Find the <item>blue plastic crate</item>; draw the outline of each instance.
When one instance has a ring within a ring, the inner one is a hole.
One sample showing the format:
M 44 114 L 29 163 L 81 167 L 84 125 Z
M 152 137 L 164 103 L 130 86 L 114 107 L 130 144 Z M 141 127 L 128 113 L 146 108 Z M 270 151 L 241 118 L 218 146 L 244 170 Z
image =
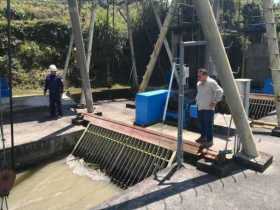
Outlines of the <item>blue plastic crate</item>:
M 190 105 L 190 117 L 193 118 L 198 118 L 198 109 L 197 105 Z
M 135 124 L 143 126 L 147 126 L 161 121 L 163 114 L 168 91 L 166 90 L 155 90 L 157 91 L 152 91 L 140 93 L 139 92 L 136 96 L 136 115 Z

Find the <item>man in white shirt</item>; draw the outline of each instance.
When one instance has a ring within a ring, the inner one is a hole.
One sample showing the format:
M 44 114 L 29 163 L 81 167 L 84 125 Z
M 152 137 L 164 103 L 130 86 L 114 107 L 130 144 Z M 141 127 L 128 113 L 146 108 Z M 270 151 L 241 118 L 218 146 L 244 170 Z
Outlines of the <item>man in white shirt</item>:
M 197 141 L 198 143 L 202 143 L 205 147 L 211 147 L 213 144 L 213 130 L 214 116 L 215 108 L 217 103 L 222 100 L 223 94 L 223 90 L 214 79 L 210 78 L 206 69 L 198 69 L 198 74 L 197 93 L 196 100 L 198 108 L 198 115 L 200 126 L 200 130 L 201 136 Z

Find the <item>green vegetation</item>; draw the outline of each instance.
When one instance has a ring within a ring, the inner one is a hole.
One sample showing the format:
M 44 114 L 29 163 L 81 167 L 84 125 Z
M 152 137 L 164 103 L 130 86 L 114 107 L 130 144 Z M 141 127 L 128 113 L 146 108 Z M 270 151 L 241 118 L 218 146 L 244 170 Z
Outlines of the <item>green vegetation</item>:
M 58 68 L 63 69 L 71 32 L 69 24 L 68 6 L 58 1 L 41 1 L 39 2 L 27 0 L 12 0 L 12 42 L 14 85 L 18 89 L 22 88 L 27 89 L 37 89 L 41 87 L 43 83 L 47 68 L 52 63 L 56 64 Z M 112 22 L 112 9 L 110 12 L 108 21 L 109 25 L 107 27 L 107 10 L 98 6 L 97 13 L 97 21 L 95 27 L 93 57 L 95 73 L 90 76 L 96 78 L 95 86 L 101 86 L 106 85 L 106 62 L 111 62 L 110 67 L 111 76 L 113 77 L 113 83 L 128 83 L 128 77 L 130 69 L 130 61 L 126 35 L 126 23 L 119 14 L 115 10 L 115 23 L 113 29 Z M 0 1 L 0 75 L 5 75 L 7 72 L 7 58 L 6 54 L 7 40 L 6 28 L 7 26 L 5 2 Z M 86 45 L 87 34 L 90 17 L 90 11 L 91 5 L 85 2 L 81 11 L 81 18 L 85 41 Z M 72 54 L 69 78 L 73 86 L 80 86 L 79 73 L 76 64 L 75 56 Z M 121 71 L 126 68 L 126 76 L 122 77 L 117 73 L 121 67 Z M 131 13 L 134 21 L 137 21 L 136 9 L 132 9 Z M 91 72 L 94 72 L 92 67 Z
M 63 69 L 71 32 L 67 5 L 61 0 L 12 0 L 12 48 L 13 58 L 12 62 L 14 82 L 16 89 L 40 89 L 43 84 L 47 69 L 50 64 L 56 64 L 58 68 Z M 127 28 L 126 23 L 116 8 L 114 14 L 114 24 L 113 21 L 113 11 L 111 6 L 107 16 L 107 8 L 98 7 L 93 46 L 92 65 L 90 71 L 90 77 L 94 88 L 99 87 L 110 86 L 116 84 L 128 85 L 132 82 L 130 77 L 131 73 L 131 67 L 130 52 L 127 37 Z M 260 17 L 252 19 L 253 16 L 260 16 L 261 12 L 261 1 L 256 1 L 248 4 L 248 1 L 223 0 L 221 3 L 222 10 L 220 16 L 221 29 L 223 30 L 225 46 L 233 46 L 228 51 L 231 62 L 235 70 L 241 66 L 242 54 L 241 50 L 244 46 L 244 38 L 247 37 L 249 42 L 253 42 L 260 41 L 263 32 L 257 34 L 244 32 L 248 25 L 262 21 Z M 133 35 L 134 41 L 138 74 L 140 79 L 143 74 L 159 32 L 153 13 L 148 1 L 144 1 L 143 11 L 141 4 L 134 4 L 130 6 L 130 10 L 133 24 Z M 7 61 L 6 52 L 7 44 L 6 25 L 7 27 L 5 1 L 0 1 L 0 76 L 7 74 Z M 160 85 L 165 81 L 166 73 L 170 67 L 165 50 L 162 50 L 156 69 L 156 73 L 152 77 L 153 84 Z M 81 10 L 81 18 L 84 35 L 85 45 L 87 42 L 87 34 L 90 18 L 91 1 L 86 1 Z M 68 77 L 73 87 L 80 87 L 80 78 L 75 56 L 76 55 L 72 55 Z M 193 32 L 186 35 L 185 39 L 203 39 L 202 34 L 200 29 L 196 23 L 185 30 Z M 159 4 L 159 12 L 162 20 L 167 10 L 167 5 L 164 1 Z M 200 60 L 196 58 L 202 54 L 193 50 L 190 60 Z M 188 10 L 185 15 L 193 22 L 193 17 Z M 197 62 L 192 68 L 200 67 L 201 63 Z M 276 13 L 278 16 L 279 8 Z M 174 23 L 178 20 L 174 19 Z M 168 37 L 170 40 L 170 33 Z

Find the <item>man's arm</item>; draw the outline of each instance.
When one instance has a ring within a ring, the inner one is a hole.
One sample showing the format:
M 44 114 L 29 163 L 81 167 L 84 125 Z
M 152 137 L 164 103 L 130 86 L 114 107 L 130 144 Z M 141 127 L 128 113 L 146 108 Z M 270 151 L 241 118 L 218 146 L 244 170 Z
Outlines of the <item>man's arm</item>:
M 214 93 L 214 95 L 213 102 L 216 103 L 220 102 L 222 100 L 224 93 L 223 89 L 220 87 L 216 81 L 215 80 L 212 84 L 212 89 Z
M 61 94 L 63 94 L 64 90 L 64 86 L 62 78 L 59 78 L 59 82 Z
M 45 80 L 44 94 L 45 95 L 46 95 L 47 91 L 49 88 L 49 81 L 47 77 Z

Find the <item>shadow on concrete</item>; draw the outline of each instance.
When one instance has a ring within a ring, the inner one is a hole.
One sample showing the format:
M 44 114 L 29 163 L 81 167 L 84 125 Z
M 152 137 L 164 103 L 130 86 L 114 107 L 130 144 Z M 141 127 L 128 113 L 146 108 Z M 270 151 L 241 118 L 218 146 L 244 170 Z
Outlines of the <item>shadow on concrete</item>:
M 69 130 L 74 127 L 76 126 L 72 124 L 70 124 L 68 125 L 63 128 L 52 133 L 47 136 L 41 138 L 39 141 L 42 140 L 48 139 L 59 136 L 61 134 L 67 131 L 68 130 Z
M 23 110 L 21 111 L 14 112 L 14 123 L 33 122 L 43 123 L 47 121 L 54 121 L 58 119 L 59 118 L 51 118 L 50 116 L 48 107 L 38 107 L 36 108 Z M 75 114 L 74 112 L 70 110 L 70 106 L 64 106 L 63 109 L 63 117 L 75 116 Z M 9 117 L 9 113 L 4 113 L 4 119 L 3 121 L 4 125 L 10 123 Z
M 133 89 L 129 88 L 121 88 L 117 89 L 110 89 L 98 91 L 94 91 L 92 95 L 94 101 L 105 100 L 111 100 L 125 98 L 131 99 L 135 98 L 135 92 Z M 77 103 L 79 103 L 81 94 L 79 93 L 75 94 L 71 94 L 71 98 Z
M 142 196 L 129 200 L 123 202 L 115 205 L 104 208 L 101 209 L 104 210 L 128 210 L 140 208 L 167 198 L 176 194 L 178 194 L 186 191 L 192 189 L 195 191 L 196 197 L 198 196 L 198 191 L 195 189 L 200 186 L 207 185 L 209 188 L 210 192 L 214 192 L 211 186 L 210 187 L 210 183 L 220 180 L 221 183 L 224 188 L 224 185 L 223 180 L 217 177 L 207 174 L 206 174 L 199 177 L 197 177 L 180 182 L 164 183 L 160 185 L 167 185 L 167 187 L 158 190 L 153 192 L 148 193 Z M 240 168 L 239 170 L 234 172 L 231 176 L 235 183 L 237 181 L 233 174 L 242 173 L 246 179 L 246 175 L 244 172 L 245 168 Z
M 115 102 L 134 102 L 134 100 L 127 99 L 123 98 L 125 99 L 119 99 L 105 100 L 96 101 L 92 104 L 95 105 L 100 105 L 107 104 L 111 104 Z

